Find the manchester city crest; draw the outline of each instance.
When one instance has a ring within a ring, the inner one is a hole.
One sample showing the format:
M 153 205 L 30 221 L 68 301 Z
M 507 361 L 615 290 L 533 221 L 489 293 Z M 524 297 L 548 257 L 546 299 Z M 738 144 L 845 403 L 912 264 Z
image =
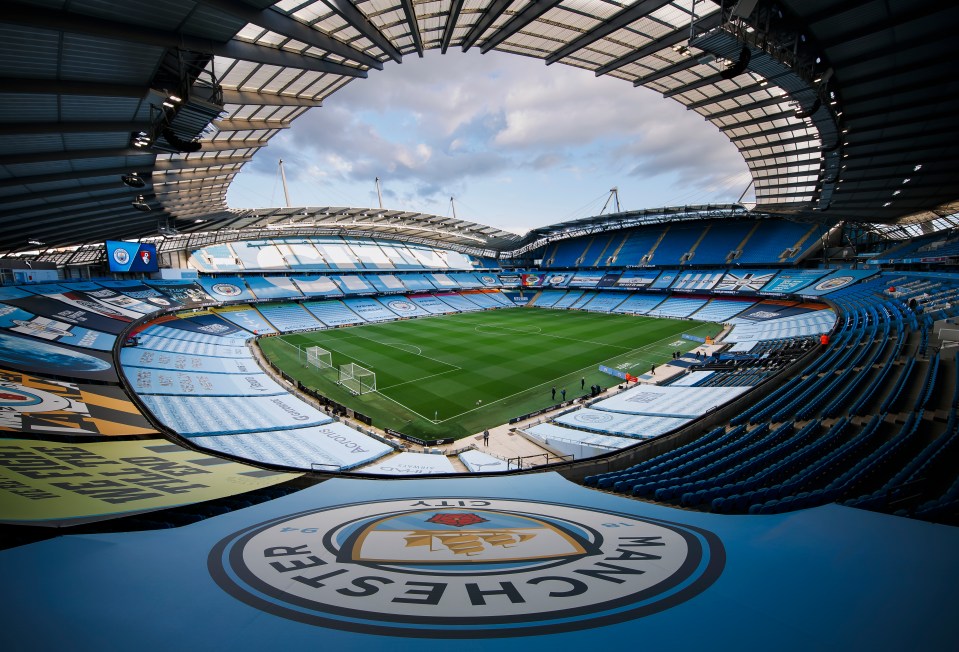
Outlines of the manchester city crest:
M 672 607 L 706 590 L 721 573 L 724 562 L 723 545 L 713 533 L 677 523 L 562 504 L 495 498 L 422 498 L 342 505 L 289 515 L 248 528 L 222 540 L 209 554 L 209 571 L 220 587 L 241 601 L 274 615 L 324 627 L 395 636 L 446 638 L 481 638 L 553 633 L 595 627 L 641 617 Z

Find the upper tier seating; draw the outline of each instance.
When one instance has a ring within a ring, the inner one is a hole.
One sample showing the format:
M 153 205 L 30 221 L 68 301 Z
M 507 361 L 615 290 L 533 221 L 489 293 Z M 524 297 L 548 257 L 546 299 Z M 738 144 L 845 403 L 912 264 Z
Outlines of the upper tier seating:
M 363 323 L 364 319 L 348 308 L 342 301 L 334 300 L 326 301 L 308 301 L 303 303 L 303 307 L 306 309 L 314 316 L 327 326 L 342 326 Z
M 291 279 L 287 277 L 278 276 L 276 277 L 262 277 L 250 276 L 245 279 L 250 289 L 258 299 L 268 299 L 301 298 L 303 295 Z
M 301 305 L 297 303 L 280 303 L 278 304 L 262 304 L 258 306 L 258 310 L 277 330 L 283 333 L 304 330 L 314 330 L 324 326 Z

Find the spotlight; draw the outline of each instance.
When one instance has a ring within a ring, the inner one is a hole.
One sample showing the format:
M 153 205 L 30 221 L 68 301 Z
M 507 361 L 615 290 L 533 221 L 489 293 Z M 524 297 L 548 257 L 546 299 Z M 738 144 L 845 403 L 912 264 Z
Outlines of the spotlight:
M 182 100 L 179 96 L 172 94 L 168 96 L 168 101 L 175 103 L 180 103 Z
M 150 212 L 152 209 L 145 201 L 144 195 L 137 195 L 136 199 L 131 205 L 138 210 L 145 212 Z
M 130 174 L 121 176 L 122 182 L 127 186 L 133 188 L 141 188 L 145 187 L 146 183 L 137 173 Z

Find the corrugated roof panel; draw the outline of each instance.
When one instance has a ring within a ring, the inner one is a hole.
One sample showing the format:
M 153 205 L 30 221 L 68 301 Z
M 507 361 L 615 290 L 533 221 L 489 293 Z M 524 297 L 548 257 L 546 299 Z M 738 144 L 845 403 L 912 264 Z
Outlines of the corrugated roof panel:
M 144 100 L 136 98 L 116 97 L 96 97 L 73 95 L 64 95 L 60 99 L 62 121 L 82 121 L 94 116 L 99 120 L 107 121 L 132 120 L 140 110 Z
M 19 26 L 0 25 L 0 75 L 10 78 L 55 79 L 58 73 L 59 39 L 59 32 Z
M 164 48 L 127 42 L 75 34 L 64 34 L 59 77 L 63 79 L 89 80 L 93 78 L 100 82 L 109 82 L 131 84 L 142 84 L 146 89 L 153 77 L 158 63 L 165 52 Z
M 0 122 L 7 123 L 30 122 L 57 122 L 59 110 L 57 95 L 3 93 L 0 97 Z
M 195 0 L 164 0 L 160 3 L 153 0 L 125 0 L 121 5 L 113 0 L 72 0 L 67 3 L 69 10 L 78 13 L 107 19 L 112 21 L 127 22 L 135 25 L 148 26 L 153 29 L 175 31 L 196 6 Z

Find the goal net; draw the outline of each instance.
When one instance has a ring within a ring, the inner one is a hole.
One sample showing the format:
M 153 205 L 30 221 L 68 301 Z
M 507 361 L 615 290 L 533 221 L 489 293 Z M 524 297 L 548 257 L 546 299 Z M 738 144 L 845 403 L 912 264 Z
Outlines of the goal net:
M 315 367 L 321 370 L 333 367 L 332 366 L 332 361 L 331 352 L 318 346 L 314 346 L 306 348 L 306 360 L 308 365 Z
M 355 395 L 359 395 L 376 391 L 376 378 L 375 373 L 354 363 L 340 365 L 338 384 L 343 386 Z

